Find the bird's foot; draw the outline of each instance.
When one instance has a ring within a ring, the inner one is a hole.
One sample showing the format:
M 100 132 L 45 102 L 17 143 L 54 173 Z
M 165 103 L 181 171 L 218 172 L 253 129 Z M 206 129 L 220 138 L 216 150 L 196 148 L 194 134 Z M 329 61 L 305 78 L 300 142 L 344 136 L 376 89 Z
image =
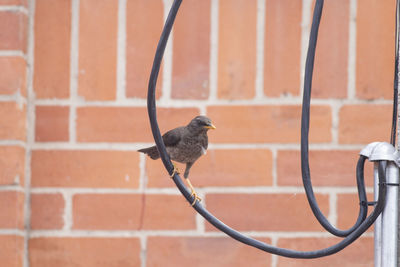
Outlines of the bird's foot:
M 170 176 L 172 179 L 175 175 L 176 174 L 180 174 L 179 170 L 175 164 L 176 163 L 172 163 L 174 168 L 173 167 L 173 171 L 171 175 Z
M 193 203 L 192 201 L 191 206 L 194 206 L 198 200 L 200 203 L 201 199 L 197 194 L 189 179 L 187 178 L 186 180 L 191 190 L 191 195 L 193 198 Z
M 191 196 L 193 197 L 193 203 L 192 201 L 191 206 L 194 206 L 198 200 L 200 203 L 202 199 L 198 196 L 196 192 L 194 190 L 191 192 Z

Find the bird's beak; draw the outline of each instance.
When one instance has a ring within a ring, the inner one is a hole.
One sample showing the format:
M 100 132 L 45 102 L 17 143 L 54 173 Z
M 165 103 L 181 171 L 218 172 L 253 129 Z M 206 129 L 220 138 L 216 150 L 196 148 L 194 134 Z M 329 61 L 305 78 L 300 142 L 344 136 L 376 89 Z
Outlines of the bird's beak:
M 216 128 L 213 124 L 209 124 L 211 125 L 204 126 L 205 128 L 210 129 L 216 129 Z

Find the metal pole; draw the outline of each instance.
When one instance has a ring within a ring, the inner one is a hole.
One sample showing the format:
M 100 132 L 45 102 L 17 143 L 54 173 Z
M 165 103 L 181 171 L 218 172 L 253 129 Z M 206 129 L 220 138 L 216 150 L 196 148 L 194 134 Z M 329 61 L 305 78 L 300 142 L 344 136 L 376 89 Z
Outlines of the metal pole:
M 378 174 L 378 162 L 383 161 L 387 163 L 385 168 L 386 172 L 386 203 L 381 215 L 376 219 L 374 232 L 375 258 L 374 262 L 376 267 L 397 267 L 397 256 L 398 214 L 398 201 L 399 179 L 399 169 L 400 159 L 398 151 L 391 144 L 384 142 L 375 142 L 370 144 L 359 153 L 369 158 L 369 160 L 375 162 L 374 167 L 374 196 L 375 202 L 378 198 L 379 187 Z
M 397 244 L 398 222 L 398 190 L 399 176 L 399 169 L 394 162 L 388 162 L 386 170 L 386 179 L 388 186 L 387 185 L 386 205 L 381 215 L 382 219 L 382 235 L 381 246 L 382 252 L 381 257 L 382 267 L 397 267 Z
M 374 266 L 377 267 L 381 267 L 381 250 L 382 238 L 382 215 L 380 215 L 376 220 L 374 224 Z M 379 184 L 378 175 L 378 162 L 374 162 L 374 200 L 377 201 L 378 199 Z

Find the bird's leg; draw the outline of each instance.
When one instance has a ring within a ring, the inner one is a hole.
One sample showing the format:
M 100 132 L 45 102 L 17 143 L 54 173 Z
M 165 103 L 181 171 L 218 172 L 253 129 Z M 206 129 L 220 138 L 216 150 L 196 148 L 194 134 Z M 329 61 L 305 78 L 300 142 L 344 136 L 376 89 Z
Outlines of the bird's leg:
M 174 169 L 173 167 L 173 171 L 171 175 L 169 176 L 172 178 L 173 178 L 175 174 L 180 174 L 179 170 L 175 164 L 176 163 L 172 162 Z
M 195 197 L 194 198 L 194 200 L 192 204 L 190 205 L 194 206 L 197 200 L 198 201 L 199 201 L 200 203 L 201 199 L 197 194 L 189 179 L 187 177 L 186 180 L 191 190 L 191 196 Z
M 186 180 L 191 190 L 191 196 L 195 197 L 194 198 L 194 200 L 192 204 L 191 204 L 193 207 L 197 200 L 200 201 L 201 201 L 201 199 L 197 194 L 189 179 L 188 178 L 189 173 L 190 169 L 194 163 L 195 162 L 190 162 L 186 163 L 186 168 L 184 173 L 184 177 Z

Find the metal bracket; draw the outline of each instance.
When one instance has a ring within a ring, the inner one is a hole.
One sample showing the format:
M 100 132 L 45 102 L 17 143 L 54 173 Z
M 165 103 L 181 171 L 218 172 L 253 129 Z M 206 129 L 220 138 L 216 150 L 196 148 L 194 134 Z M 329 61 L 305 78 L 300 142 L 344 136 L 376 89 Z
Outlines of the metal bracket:
M 371 161 L 381 161 L 379 160 L 393 161 L 399 168 L 400 166 L 400 155 L 398 151 L 394 148 L 394 146 L 389 143 L 385 142 L 374 142 L 369 144 L 364 148 L 360 151 L 360 155 L 362 155 L 366 157 Z

